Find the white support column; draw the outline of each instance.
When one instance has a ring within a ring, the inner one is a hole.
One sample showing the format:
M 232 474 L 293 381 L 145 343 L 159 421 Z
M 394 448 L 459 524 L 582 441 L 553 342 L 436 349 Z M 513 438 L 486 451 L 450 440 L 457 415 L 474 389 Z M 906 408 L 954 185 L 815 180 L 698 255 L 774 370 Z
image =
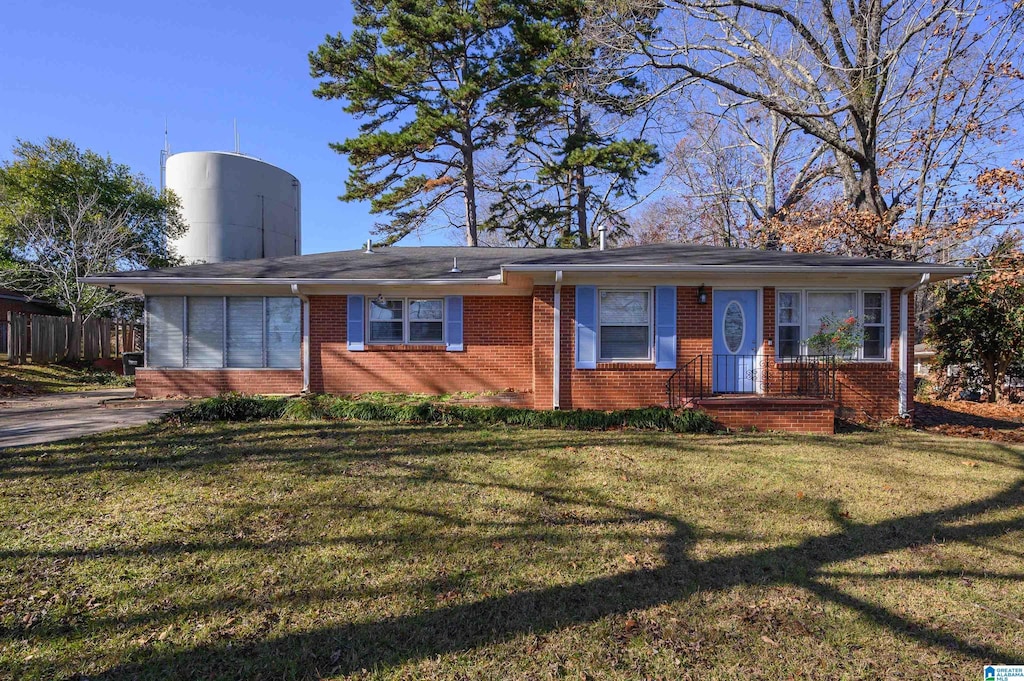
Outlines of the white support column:
M 553 346 L 552 407 L 557 411 L 560 407 L 560 369 L 561 363 L 560 340 L 560 319 L 562 271 L 555 271 L 555 279 L 553 305 Z
M 909 349 L 912 343 L 909 326 L 909 294 L 913 292 L 930 281 L 930 273 L 924 273 L 918 282 L 901 290 L 899 302 L 899 381 L 898 404 L 899 415 L 907 419 L 910 415 L 909 409 L 911 397 L 911 382 L 909 362 Z
M 292 293 L 302 301 L 302 372 L 303 380 L 301 393 L 308 393 L 310 390 L 310 306 L 309 298 L 301 292 L 297 284 L 291 284 Z

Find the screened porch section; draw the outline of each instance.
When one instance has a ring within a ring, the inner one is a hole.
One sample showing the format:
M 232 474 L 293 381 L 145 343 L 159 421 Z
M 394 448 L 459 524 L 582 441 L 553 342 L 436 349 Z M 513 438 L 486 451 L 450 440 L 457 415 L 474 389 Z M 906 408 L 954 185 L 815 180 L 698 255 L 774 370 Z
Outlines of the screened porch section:
M 146 367 L 155 368 L 215 369 L 220 368 L 258 369 L 296 369 L 301 367 L 301 301 L 292 297 L 218 296 L 147 296 L 146 301 Z

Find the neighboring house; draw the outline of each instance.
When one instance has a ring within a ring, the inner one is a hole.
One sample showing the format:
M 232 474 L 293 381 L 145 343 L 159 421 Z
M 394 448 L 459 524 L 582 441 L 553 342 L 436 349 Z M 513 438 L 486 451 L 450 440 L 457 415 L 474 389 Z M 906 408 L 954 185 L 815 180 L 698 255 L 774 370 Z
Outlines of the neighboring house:
M 936 357 L 936 350 L 929 345 L 924 343 L 919 343 L 914 345 L 914 375 L 920 377 L 927 377 L 931 375 L 935 367 Z
M 33 297 L 12 289 L 0 287 L 0 355 L 6 356 L 8 352 L 9 338 L 8 322 L 10 313 L 33 314 L 52 316 L 64 316 L 66 313 L 56 306 L 48 302 L 32 298 Z
M 16 290 L 0 287 L 0 321 L 6 322 L 9 312 L 58 316 L 67 314 L 56 306 L 48 302 L 33 298 Z
M 907 319 L 913 320 L 913 292 L 920 284 L 969 274 L 967 269 L 931 264 L 683 245 L 662 244 L 604 250 L 395 247 L 108 274 L 85 281 L 146 295 L 146 367 L 136 374 L 139 396 L 210 395 L 228 391 L 266 393 L 391 391 L 417 393 L 516 391 L 520 403 L 539 409 L 616 409 L 650 405 L 699 406 L 730 427 L 832 432 L 835 412 L 859 420 L 892 418 L 912 412 L 913 343 L 907 344 Z M 817 330 L 822 315 L 853 313 L 864 323 L 865 340 L 852 359 L 839 365 L 806 356 L 806 339 Z

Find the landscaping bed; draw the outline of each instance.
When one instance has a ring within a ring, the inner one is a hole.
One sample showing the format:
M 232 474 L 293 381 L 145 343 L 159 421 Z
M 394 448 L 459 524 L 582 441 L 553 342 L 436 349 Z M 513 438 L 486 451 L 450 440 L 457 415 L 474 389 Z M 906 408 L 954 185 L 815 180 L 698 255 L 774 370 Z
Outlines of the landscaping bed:
M 518 407 L 466 405 L 448 395 L 439 397 L 378 393 L 351 397 L 324 395 L 310 395 L 302 397 L 272 397 L 228 395 L 199 400 L 172 414 L 167 418 L 178 423 L 194 423 L 216 421 L 244 421 L 285 418 L 291 420 L 359 420 L 398 423 L 430 423 L 472 425 L 504 425 L 575 430 L 604 430 L 622 428 L 642 430 L 665 430 L 680 433 L 711 433 L 716 425 L 711 417 L 699 409 L 676 410 L 654 407 L 613 411 L 581 410 L 536 410 Z
M 950 436 L 976 438 L 1003 442 L 1024 443 L 1024 404 L 974 402 L 965 400 L 938 400 L 930 399 L 917 402 L 915 406 L 915 425 L 922 429 Z

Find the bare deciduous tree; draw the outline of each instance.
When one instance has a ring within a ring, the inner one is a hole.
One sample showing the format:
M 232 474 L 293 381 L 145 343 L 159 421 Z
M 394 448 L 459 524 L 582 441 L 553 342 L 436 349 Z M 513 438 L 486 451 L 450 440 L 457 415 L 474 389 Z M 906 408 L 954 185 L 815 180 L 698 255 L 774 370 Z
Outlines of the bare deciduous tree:
M 968 240 L 1005 221 L 1008 214 L 986 203 L 985 195 L 967 196 L 985 174 L 1010 162 L 1000 148 L 1021 118 L 1024 75 L 1017 67 L 1021 59 L 1024 4 L 979 0 L 851 0 L 845 3 L 821 0 L 617 0 L 592 20 L 600 26 L 595 35 L 610 49 L 630 52 L 629 68 L 650 68 L 664 75 L 666 88 L 696 87 L 708 93 L 701 101 L 707 113 L 720 114 L 722 98 L 775 115 L 824 146 L 842 190 L 831 215 L 855 215 L 807 238 L 819 246 L 833 236 L 847 252 L 918 260 Z M 654 37 L 632 29 L 660 11 L 661 32 Z M 812 218 L 822 225 L 831 220 L 819 209 Z M 771 149 L 770 137 L 760 137 L 758 146 Z
M 77 196 L 74 202 L 56 209 L 56 215 L 21 214 L 10 226 L 15 264 L 0 269 L 0 284 L 14 288 L 35 297 L 47 299 L 70 312 L 75 321 L 89 319 L 124 302 L 131 295 L 81 283 L 80 278 L 116 270 L 129 269 L 140 266 L 146 254 L 128 223 L 126 210 L 103 208 L 98 193 L 87 196 Z
M 729 245 L 778 249 L 782 243 L 779 224 L 788 213 L 800 207 L 808 196 L 825 196 L 820 189 L 833 179 L 834 169 L 822 143 L 799 133 L 793 124 L 776 114 L 748 106 L 726 106 L 718 115 L 694 114 L 689 116 L 689 128 L 669 156 L 665 171 L 670 181 L 668 186 L 693 205 L 693 218 L 719 237 L 713 240 Z

